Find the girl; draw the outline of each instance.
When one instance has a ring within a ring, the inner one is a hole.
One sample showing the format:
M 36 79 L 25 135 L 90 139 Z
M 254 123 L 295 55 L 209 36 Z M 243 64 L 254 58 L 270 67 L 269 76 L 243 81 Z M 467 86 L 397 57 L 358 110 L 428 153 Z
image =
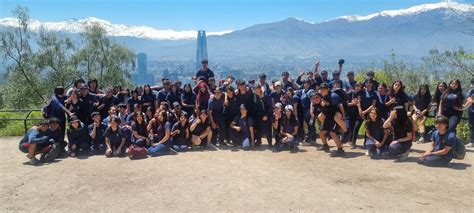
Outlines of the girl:
M 384 122 L 383 127 L 386 129 L 390 128 L 393 135 L 393 140 L 389 146 L 389 152 L 393 155 L 400 156 L 400 160 L 407 160 L 409 152 L 412 145 L 412 134 L 413 126 L 411 120 L 408 118 L 406 109 L 402 106 L 398 106 L 393 108 L 388 119 Z
M 152 112 L 155 112 L 156 107 L 155 104 L 156 100 L 156 96 L 154 95 L 152 90 L 151 89 L 150 84 L 149 86 L 148 84 L 144 86 L 144 90 L 142 95 L 141 98 L 142 103 L 144 107 L 143 109 L 146 109 L 147 107 L 151 107 Z
M 210 94 L 207 86 L 205 82 L 201 82 L 198 86 L 198 91 L 196 103 L 200 110 L 208 109 L 208 103 L 210 96 Z
M 189 125 L 186 112 L 183 111 L 179 116 L 179 122 L 175 123 L 171 131 L 171 136 L 173 140 L 173 148 L 179 152 L 183 152 L 187 151 L 189 143 L 190 136 Z
M 142 103 L 139 97 L 139 94 L 137 89 L 134 89 L 132 92 L 132 96 L 127 102 L 127 113 L 134 113 L 135 111 L 135 104 L 137 104 L 141 105 Z
M 298 122 L 293 112 L 293 108 L 290 104 L 285 107 L 285 112 L 283 116 L 282 123 L 282 127 L 280 132 L 281 136 L 282 147 L 283 146 L 288 146 L 288 148 L 292 151 L 296 151 L 297 148 L 296 143 L 296 139 L 295 139 L 298 133 Z
M 190 84 L 185 84 L 184 87 L 184 91 L 182 95 L 181 96 L 181 101 L 183 108 L 182 108 L 188 115 L 192 115 L 193 114 L 196 102 L 196 94 L 193 92 Z
M 458 79 L 455 79 L 450 81 L 448 88 L 443 94 L 438 108 L 439 110 L 438 115 L 443 115 L 449 119 L 449 131 L 456 133 L 456 128 L 462 116 L 463 112 L 463 94 L 460 82 Z
M 418 92 L 415 97 L 413 103 L 414 101 L 413 106 L 414 112 L 412 116 L 413 124 L 418 127 L 418 132 L 419 130 L 420 137 L 418 141 L 420 143 L 424 143 L 425 141 L 425 122 L 429 113 L 431 107 L 430 104 L 432 98 L 427 84 L 422 84 L 419 88 Z
M 72 157 L 76 157 L 76 155 L 77 151 L 82 150 L 88 151 L 90 148 L 90 138 L 89 136 L 87 127 L 75 116 L 71 116 L 69 130 L 68 128 L 67 133 L 69 144 L 68 142 L 69 155 Z
M 431 106 L 435 109 L 434 114 L 434 115 L 438 115 L 438 113 L 439 109 L 438 109 L 441 99 L 442 94 L 446 91 L 447 85 L 445 82 L 441 82 L 437 84 L 437 88 L 434 94 L 433 98 L 431 102 Z
M 386 102 L 386 106 L 390 109 L 392 109 L 397 106 L 402 106 L 404 107 L 406 111 L 408 111 L 409 105 L 409 99 L 404 90 L 405 86 L 403 85 L 402 81 L 398 80 L 393 83 L 390 90 L 389 95 L 389 100 L 390 101 Z
M 96 79 L 92 79 L 88 81 L 89 92 L 93 94 L 103 94 L 105 93 L 101 90 L 100 89 L 98 82 L 98 80 Z
M 379 113 L 379 116 L 385 120 L 388 118 L 389 114 L 389 110 L 386 104 L 388 101 L 387 89 L 387 85 L 385 83 L 381 83 L 378 87 L 375 99 L 376 99 L 376 105 L 375 105 Z
M 177 103 L 181 104 L 181 94 L 179 93 L 179 89 L 176 83 L 172 83 L 171 86 L 170 92 L 167 95 L 165 99 L 167 103 L 168 103 L 171 107 L 174 102 L 179 102 Z
M 65 106 L 68 110 L 71 114 L 72 113 L 77 116 L 80 121 L 86 121 L 88 116 L 91 116 L 84 113 L 80 106 L 82 105 L 82 100 L 78 98 L 78 91 L 76 90 L 71 90 L 70 96 L 69 97 L 65 102 Z
M 147 147 L 151 144 L 151 140 L 148 133 L 147 128 L 147 123 L 144 118 L 142 113 L 141 112 L 137 113 L 135 111 L 134 115 L 135 121 L 131 126 L 132 134 L 132 144 L 134 144 L 140 147 Z
M 379 114 L 377 108 L 372 108 L 369 113 L 369 117 L 365 120 L 366 138 L 366 144 L 368 149 L 368 153 L 371 158 L 379 157 L 384 153 L 388 146 L 388 144 L 386 141 L 388 137 L 388 133 L 384 130 L 383 125 L 385 121 Z
M 210 144 L 211 144 L 212 136 L 211 125 L 208 116 L 207 110 L 201 110 L 199 113 L 199 110 L 196 116 L 197 116 L 193 121 L 192 125 L 190 127 L 190 131 L 192 135 L 192 145 L 197 146 L 205 147 Z M 206 139 L 206 141 L 202 140 Z
M 155 116 L 148 125 L 147 129 L 152 136 L 151 141 L 152 141 L 151 145 L 148 149 L 148 153 L 153 156 L 163 155 L 168 153 L 171 145 L 170 142 L 170 124 L 167 120 L 167 113 L 164 111 L 160 111 L 155 114 Z
M 119 126 L 121 122 L 120 118 L 117 116 L 112 116 L 111 119 L 110 125 L 106 130 L 104 134 L 106 146 L 107 148 L 105 154 L 106 157 L 119 156 L 122 154 L 125 149 L 126 135 Z

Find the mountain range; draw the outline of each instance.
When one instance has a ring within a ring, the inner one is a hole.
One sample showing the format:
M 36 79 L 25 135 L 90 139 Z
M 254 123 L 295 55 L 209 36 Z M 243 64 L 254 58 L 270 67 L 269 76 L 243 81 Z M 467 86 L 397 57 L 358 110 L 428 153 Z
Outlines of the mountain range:
M 376 59 L 389 55 L 392 50 L 403 56 L 417 58 L 427 54 L 430 49 L 437 48 L 441 50 L 457 48 L 459 46 L 472 51 L 474 47 L 474 5 L 451 2 L 443 2 L 432 4 L 424 4 L 405 9 L 385 11 L 365 16 L 350 15 L 316 23 L 296 18 L 290 18 L 276 22 L 260 24 L 237 30 L 230 30 L 219 32 L 207 32 L 209 58 L 219 60 L 233 60 L 245 58 L 253 60 L 275 58 L 305 58 L 334 57 Z M 129 26 L 111 23 L 105 20 L 90 17 L 82 19 L 70 19 L 59 22 L 42 22 L 34 19 L 30 24 L 32 30 L 37 30 L 42 26 L 47 30 L 60 32 L 74 35 L 81 32 L 84 26 L 94 23 L 99 23 L 104 26 L 109 35 L 117 41 L 125 44 L 138 52 L 146 52 L 150 58 L 166 57 L 186 59 L 194 59 L 197 31 L 193 30 L 185 31 L 163 30 L 145 26 Z M 16 19 L 7 17 L 0 19 L 0 27 L 16 27 Z

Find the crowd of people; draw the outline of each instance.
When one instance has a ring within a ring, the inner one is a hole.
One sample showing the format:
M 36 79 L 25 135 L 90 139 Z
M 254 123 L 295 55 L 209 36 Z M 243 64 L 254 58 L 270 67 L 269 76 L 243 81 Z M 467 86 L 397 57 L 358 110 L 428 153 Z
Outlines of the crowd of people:
M 326 70 L 319 71 L 319 62 L 315 63 L 314 71 L 302 72 L 296 78 L 291 78 L 289 72 L 282 72 L 281 79 L 269 81 L 264 73 L 260 74 L 257 80 L 237 80 L 230 76 L 224 79 L 216 79 L 212 70 L 208 68 L 208 60 L 202 60 L 202 67 L 192 78 L 194 84 L 187 84 L 163 78 L 160 86 L 143 85 L 130 90 L 121 86 L 101 88 L 97 79 L 91 79 L 87 82 L 79 78 L 71 88 L 56 87 L 50 102 L 43 109 L 46 120 L 39 123 L 28 132 L 20 143 L 20 150 L 26 153 L 30 164 L 36 165 L 41 162 L 35 155 L 47 153 L 55 146 L 58 150 L 58 157 L 99 154 L 109 157 L 129 155 L 139 152 L 154 156 L 190 150 L 233 146 L 249 151 L 265 143 L 275 152 L 284 150 L 297 151 L 300 144 L 316 146 L 318 150 L 330 152 L 329 140 L 333 140 L 336 146 L 330 155 L 334 157 L 345 156 L 344 145 L 354 150 L 358 145 L 367 149 L 367 155 L 373 158 L 393 158 L 406 159 L 414 142 L 423 143 L 431 141 L 432 145 L 419 159 L 419 163 L 429 165 L 446 165 L 453 159 L 455 146 L 460 143 L 456 135 L 456 127 L 467 109 L 470 134 L 470 147 L 474 142 L 474 78 L 468 93 L 464 93 L 459 80 L 439 82 L 432 95 L 428 85 L 422 84 L 416 94 L 411 96 L 406 93 L 403 81 L 387 82 L 377 82 L 374 72 L 368 72 L 365 81 L 356 82 L 354 72 L 346 72 L 347 80 L 341 80 L 344 60 L 339 62 L 339 69 L 334 71 L 330 79 Z M 431 130 L 424 125 L 431 111 L 434 118 L 435 129 Z M 362 124 L 365 128 L 363 144 L 356 144 Z M 315 142 L 318 137 L 321 143 Z

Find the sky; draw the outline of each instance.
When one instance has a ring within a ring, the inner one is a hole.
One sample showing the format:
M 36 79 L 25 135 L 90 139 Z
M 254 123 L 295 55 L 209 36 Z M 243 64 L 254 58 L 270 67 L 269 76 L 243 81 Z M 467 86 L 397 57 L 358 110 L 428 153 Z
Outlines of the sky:
M 319 22 L 345 15 L 367 15 L 385 10 L 402 9 L 421 4 L 441 2 L 438 0 L 153 0 L 71 0 L 0 0 L 0 18 L 13 16 L 11 12 L 18 4 L 29 8 L 31 18 L 43 21 L 50 21 L 54 22 L 72 18 L 94 17 L 110 21 L 115 24 L 136 25 L 144 25 L 160 29 L 187 30 L 193 30 L 204 29 L 208 31 L 239 30 L 256 24 L 273 22 L 292 17 L 299 18 L 313 22 Z M 466 2 L 466 0 L 460 0 L 457 2 Z

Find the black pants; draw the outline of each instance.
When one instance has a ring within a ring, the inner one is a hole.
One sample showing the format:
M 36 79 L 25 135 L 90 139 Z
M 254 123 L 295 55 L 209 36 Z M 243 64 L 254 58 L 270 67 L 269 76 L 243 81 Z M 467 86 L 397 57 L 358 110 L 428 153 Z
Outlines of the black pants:
M 272 145 L 272 129 L 271 125 L 270 118 L 269 118 L 265 121 L 264 122 L 260 116 L 259 118 L 257 118 L 255 123 L 254 126 L 256 131 L 255 134 L 256 143 L 259 145 L 262 143 L 261 140 L 264 136 L 267 140 L 269 145 Z
M 343 136 L 343 141 L 347 141 L 352 142 L 355 144 L 358 136 L 358 133 L 360 129 L 363 122 L 363 120 L 358 116 L 356 117 L 346 117 L 344 121 L 345 121 L 345 124 L 348 129 L 348 133 L 347 131 Z

